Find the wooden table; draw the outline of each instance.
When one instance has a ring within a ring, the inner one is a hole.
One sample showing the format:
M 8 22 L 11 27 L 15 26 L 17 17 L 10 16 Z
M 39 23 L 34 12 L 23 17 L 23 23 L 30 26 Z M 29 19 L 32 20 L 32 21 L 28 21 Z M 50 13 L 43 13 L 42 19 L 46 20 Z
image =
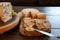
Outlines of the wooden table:
M 55 35 L 60 35 L 60 7 L 28 7 L 18 6 L 14 6 L 14 10 L 17 12 L 21 11 L 23 8 L 36 8 L 42 12 L 46 13 L 47 17 L 47 18 L 51 24 L 51 33 Z M 60 39 L 48 37 L 49 36 L 36 37 L 26 37 L 22 36 L 19 32 L 19 23 L 15 28 L 11 30 L 4 33 L 5 34 L 0 35 L 0 40 L 60 40 Z

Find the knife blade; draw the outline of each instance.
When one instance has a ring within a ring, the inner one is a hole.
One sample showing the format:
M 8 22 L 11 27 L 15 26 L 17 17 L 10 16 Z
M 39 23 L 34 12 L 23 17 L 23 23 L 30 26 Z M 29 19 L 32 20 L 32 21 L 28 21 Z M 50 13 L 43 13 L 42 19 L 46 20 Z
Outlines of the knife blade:
M 60 36 L 54 35 L 49 33 L 42 30 L 39 30 L 34 28 L 32 29 L 41 33 L 50 37 L 59 38 L 60 38 Z

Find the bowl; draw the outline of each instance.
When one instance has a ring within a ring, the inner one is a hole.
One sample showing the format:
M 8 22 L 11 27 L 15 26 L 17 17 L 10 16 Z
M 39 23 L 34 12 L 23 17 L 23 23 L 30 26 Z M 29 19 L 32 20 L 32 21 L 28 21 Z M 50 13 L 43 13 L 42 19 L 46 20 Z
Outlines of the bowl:
M 16 27 L 16 26 L 19 22 L 19 14 L 17 12 L 13 17 L 12 19 L 5 23 L 0 20 L 0 34 L 2 34 L 7 31 L 11 30 L 12 28 Z

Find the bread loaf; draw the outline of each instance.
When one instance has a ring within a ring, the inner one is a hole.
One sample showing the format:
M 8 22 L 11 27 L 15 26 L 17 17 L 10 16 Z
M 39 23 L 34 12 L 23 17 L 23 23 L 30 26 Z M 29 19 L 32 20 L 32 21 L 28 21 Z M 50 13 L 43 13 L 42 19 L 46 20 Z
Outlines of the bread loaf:
M 20 27 L 19 31 L 22 35 L 27 36 L 40 36 L 44 35 L 32 29 L 34 28 L 38 28 L 36 29 L 42 30 L 48 32 L 52 31 L 51 30 L 51 28 L 50 30 L 51 26 L 49 22 L 46 18 L 46 14 L 39 12 L 39 10 L 31 8 L 27 9 L 23 9 L 22 14 L 23 14 L 24 12 L 25 16 L 24 14 L 25 17 L 21 19 Z M 30 14 L 30 18 L 29 16 Z M 22 15 L 22 16 L 23 16 L 24 15 Z

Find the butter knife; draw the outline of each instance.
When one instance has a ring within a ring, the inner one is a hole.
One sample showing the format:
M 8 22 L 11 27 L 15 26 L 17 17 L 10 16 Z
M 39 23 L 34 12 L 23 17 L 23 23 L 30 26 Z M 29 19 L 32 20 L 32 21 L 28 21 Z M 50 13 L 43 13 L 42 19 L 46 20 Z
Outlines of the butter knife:
M 60 38 L 60 36 L 57 36 L 49 33 L 42 30 L 39 30 L 34 28 L 32 29 L 41 33 L 50 37 L 59 38 Z

